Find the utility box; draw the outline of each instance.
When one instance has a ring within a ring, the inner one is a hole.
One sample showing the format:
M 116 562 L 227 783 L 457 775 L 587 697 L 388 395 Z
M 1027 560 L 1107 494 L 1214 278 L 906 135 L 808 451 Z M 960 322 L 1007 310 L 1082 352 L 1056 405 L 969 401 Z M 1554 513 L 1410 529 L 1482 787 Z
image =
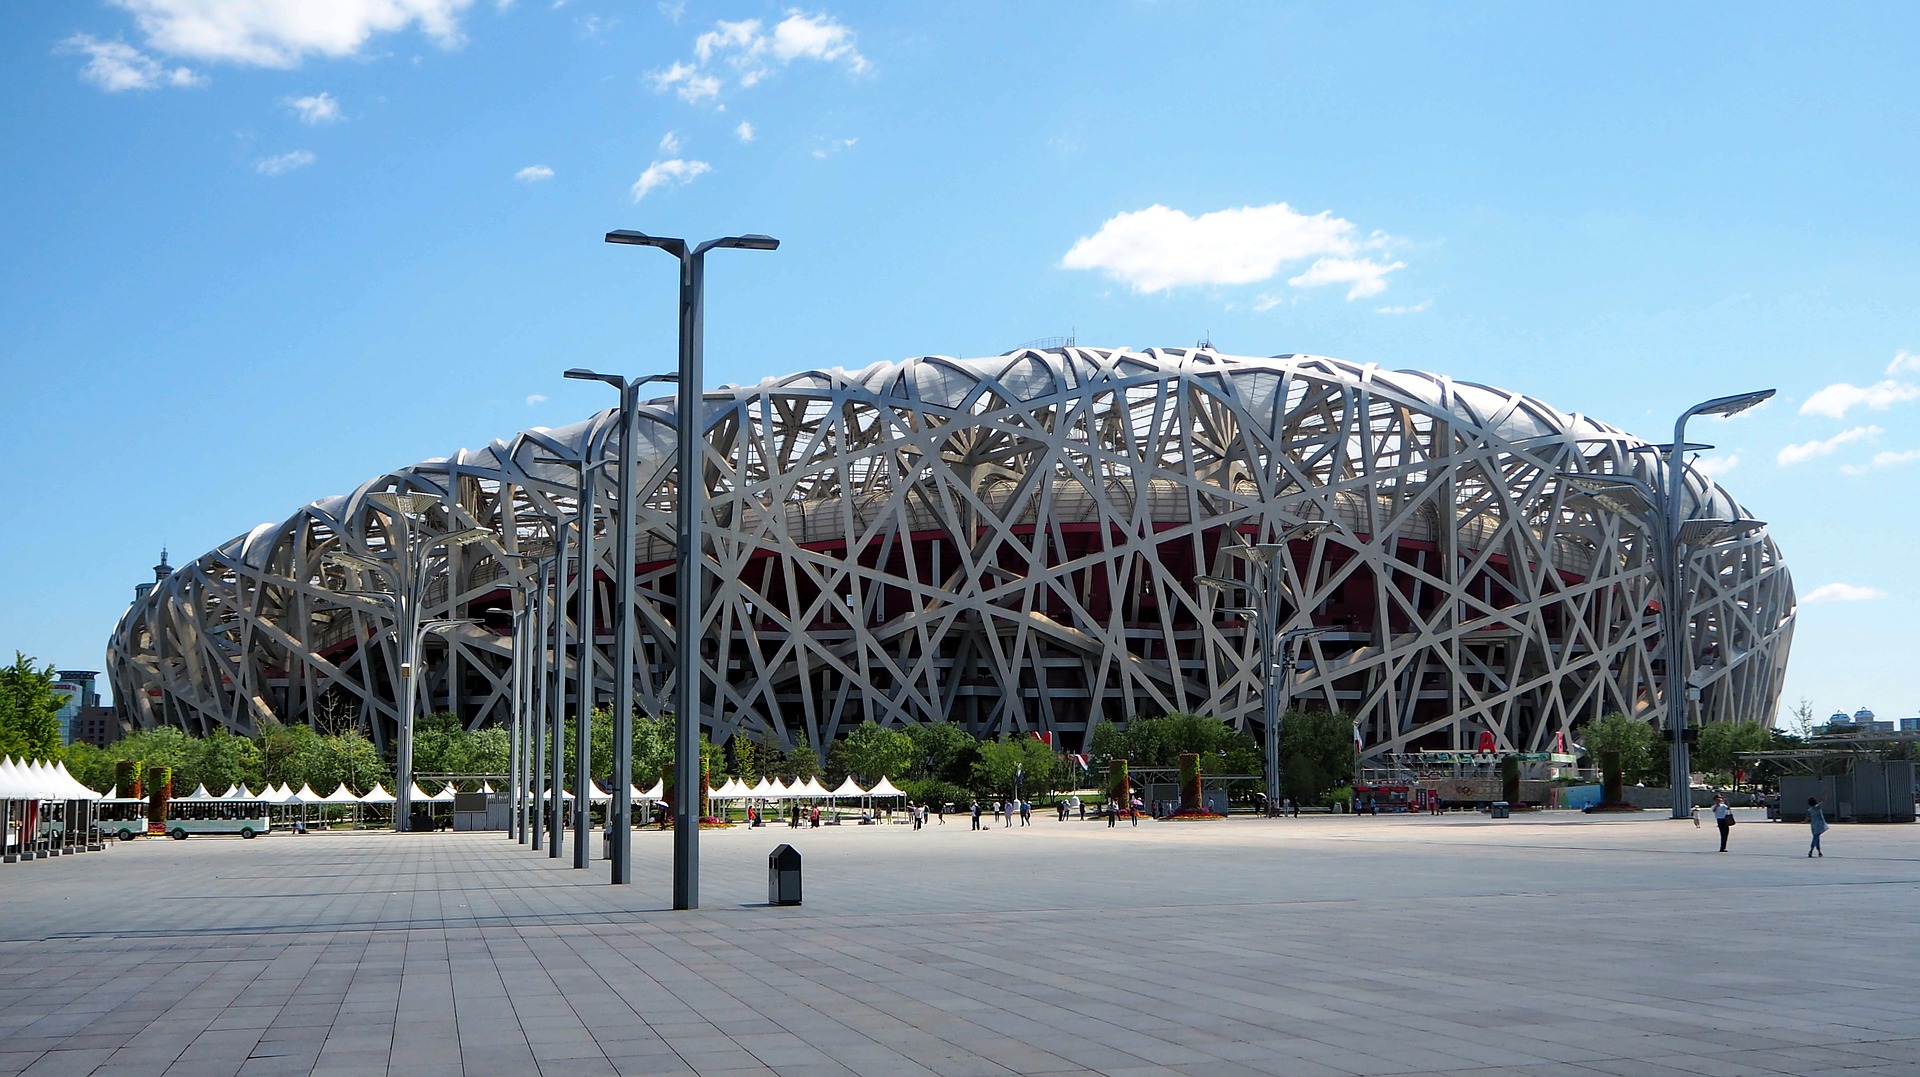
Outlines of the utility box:
M 1492 803 L 1490 811 L 1490 817 L 1494 819 L 1506 819 L 1510 817 L 1510 804 L 1506 801 L 1496 801 Z
M 777 906 L 798 905 L 802 904 L 801 875 L 801 855 L 791 844 L 781 844 L 774 849 L 769 857 L 769 904 Z

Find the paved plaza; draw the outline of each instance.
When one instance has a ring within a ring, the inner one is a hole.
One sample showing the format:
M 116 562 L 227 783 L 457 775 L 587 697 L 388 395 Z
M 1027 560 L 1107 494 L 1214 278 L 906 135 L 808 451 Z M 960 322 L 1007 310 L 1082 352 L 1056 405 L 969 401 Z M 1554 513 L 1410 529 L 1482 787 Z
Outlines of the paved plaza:
M 669 912 L 669 833 L 637 835 L 635 886 L 606 886 L 604 861 L 583 872 L 492 834 L 343 834 L 135 842 L 100 853 L 0 868 L 0 1074 L 194 1077 L 683 1074 L 1194 1074 L 1705 1075 L 1920 1073 L 1920 826 L 1840 827 L 1827 834 L 1828 857 L 1806 860 L 1807 828 L 1744 816 L 1723 856 L 1712 831 L 1650 814 L 1602 818 L 1552 812 L 1498 821 L 1475 815 L 1142 824 L 1117 830 L 1037 813 L 1032 827 L 974 833 L 959 814 L 917 833 L 906 825 L 706 832 L 700 911 Z M 805 855 L 805 905 L 765 907 L 768 851 L 789 840 Z

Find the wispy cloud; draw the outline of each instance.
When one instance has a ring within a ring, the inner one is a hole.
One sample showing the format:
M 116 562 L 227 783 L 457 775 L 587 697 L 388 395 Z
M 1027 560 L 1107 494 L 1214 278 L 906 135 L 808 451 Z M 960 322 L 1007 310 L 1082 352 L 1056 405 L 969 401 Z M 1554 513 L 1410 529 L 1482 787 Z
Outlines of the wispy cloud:
M 1297 288 L 1347 283 L 1349 300 L 1376 295 L 1385 289 L 1387 275 L 1405 266 L 1402 262 L 1375 261 L 1360 252 L 1386 245 L 1387 238 L 1377 233 L 1362 239 L 1353 223 L 1324 211 L 1311 215 L 1299 213 L 1284 202 L 1209 212 L 1196 217 L 1158 203 L 1143 210 L 1120 213 L 1103 223 L 1095 234 L 1079 239 L 1062 258 L 1063 268 L 1096 270 L 1144 295 L 1186 286 L 1250 284 L 1272 279 L 1288 265 L 1314 260 L 1288 283 Z
M 677 156 L 681 150 L 682 145 L 675 132 L 669 131 L 663 136 L 658 145 L 659 152 L 669 156 Z
M 303 124 L 316 125 L 338 121 L 341 117 L 338 101 L 330 93 L 323 92 L 313 95 L 286 99 L 285 104 L 294 111 Z
M 535 183 L 551 179 L 555 174 L 553 169 L 543 164 L 526 166 L 515 173 L 514 179 L 524 183 Z
M 1801 597 L 1799 601 L 1803 605 L 1809 605 L 1844 602 L 1855 602 L 1876 600 L 1888 597 L 1887 592 L 1875 588 L 1838 582 L 1823 585 Z
M 305 150 L 298 150 L 256 160 L 254 167 L 257 173 L 269 176 L 276 176 L 311 165 L 317 160 L 314 154 Z
M 76 34 L 62 41 L 56 52 L 85 55 L 88 59 L 81 71 L 82 77 L 109 92 L 204 85 L 207 79 L 186 67 L 166 67 L 152 57 L 120 40 L 104 41 L 85 34 Z
M 831 140 L 811 152 L 813 157 L 823 159 L 853 147 L 857 142 L 857 138 L 842 138 Z
M 1907 373 L 1920 374 L 1920 355 L 1901 350 L 1897 352 L 1895 356 L 1886 369 L 1885 374 L 1889 377 L 1895 377 Z
M 792 8 L 784 19 L 769 27 L 761 20 L 717 21 L 712 29 L 695 37 L 692 62 L 680 61 L 649 76 L 658 92 L 673 91 L 685 101 L 695 102 L 719 96 L 726 85 L 725 77 L 729 72 L 736 88 L 749 88 L 798 61 L 810 61 L 838 66 L 853 74 L 865 73 L 871 65 L 858 50 L 853 30 L 828 15 L 811 15 Z
M 372 37 L 416 28 L 443 47 L 456 47 L 463 42 L 457 21 L 473 0 L 329 0 L 320 3 L 295 0 L 250 0 L 246 2 L 214 2 L 210 0 L 115 0 L 116 5 L 130 11 L 151 49 L 164 54 L 261 67 L 293 68 L 309 56 L 342 57 L 357 55 Z
M 1831 454 L 1844 445 L 1860 440 L 1879 436 L 1884 431 L 1878 426 L 1862 426 L 1849 429 L 1826 439 L 1789 445 L 1778 450 L 1777 463 L 1784 467 Z
M 1692 463 L 1693 469 L 1708 476 L 1716 479 L 1736 469 L 1741 459 L 1739 453 L 1728 453 L 1722 456 L 1713 456 L 1703 457 Z
M 749 143 L 753 141 L 756 134 L 754 126 L 749 122 L 743 121 L 735 127 L 734 133 L 741 143 Z
M 536 406 L 547 401 L 548 397 L 544 394 L 535 393 L 529 395 L 524 399 L 527 406 Z
M 679 187 L 710 171 L 711 167 L 706 161 L 676 159 L 653 161 L 631 187 L 632 201 L 638 202 L 655 190 L 664 187 Z
M 1875 454 L 1868 463 L 1857 465 L 1845 465 L 1840 469 L 1845 473 L 1851 475 L 1861 475 L 1877 469 L 1897 466 L 1920 461 L 1920 450 L 1908 450 L 1904 451 L 1883 451 Z
M 676 62 L 667 68 L 649 75 L 657 92 L 671 90 L 683 100 L 692 103 L 719 96 L 722 85 L 718 78 L 704 73 L 692 65 L 682 62 Z
M 1904 382 L 1890 378 L 1862 388 L 1845 382 L 1829 385 L 1817 391 L 1804 402 L 1800 410 L 1802 415 L 1820 415 L 1841 420 L 1854 407 L 1864 407 L 1871 410 L 1885 410 L 1895 404 L 1920 399 L 1920 385 Z
M 1421 313 L 1431 308 L 1432 301 L 1428 299 L 1415 304 L 1400 306 L 1385 306 L 1375 308 L 1376 313 L 1387 315 L 1405 315 Z

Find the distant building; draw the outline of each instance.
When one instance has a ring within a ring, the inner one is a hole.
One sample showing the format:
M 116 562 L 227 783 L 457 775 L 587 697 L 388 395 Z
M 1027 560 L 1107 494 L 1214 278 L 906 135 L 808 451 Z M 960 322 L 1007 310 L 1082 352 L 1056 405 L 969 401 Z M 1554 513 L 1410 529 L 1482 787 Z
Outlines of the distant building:
M 72 722 L 68 744 L 84 742 L 103 748 L 108 747 L 120 740 L 125 733 L 117 708 L 111 706 L 88 706 L 81 709 Z
M 57 713 L 62 745 L 72 743 L 74 722 L 85 709 L 99 707 L 100 702 L 95 680 L 101 675 L 98 671 L 73 670 L 57 670 L 54 691 L 63 696 L 63 702 Z
M 136 584 L 133 604 L 137 605 L 144 601 L 154 588 L 157 583 L 166 579 L 174 571 L 169 564 L 167 552 L 163 547 L 162 555 L 159 564 L 153 567 L 154 581 Z

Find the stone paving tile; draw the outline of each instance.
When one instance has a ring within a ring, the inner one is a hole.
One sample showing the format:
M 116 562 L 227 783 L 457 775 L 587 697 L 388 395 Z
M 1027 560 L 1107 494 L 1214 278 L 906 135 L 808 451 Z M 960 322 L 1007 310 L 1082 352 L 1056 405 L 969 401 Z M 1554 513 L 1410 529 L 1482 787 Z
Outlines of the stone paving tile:
M 105 853 L 0 870 L 0 1074 L 408 1074 L 860 1074 L 1429 1074 L 1916 1073 L 1920 974 L 1902 947 L 1920 874 L 1920 829 L 1841 828 L 1846 855 L 1807 865 L 1795 827 L 1747 827 L 1737 854 L 1717 856 L 1685 825 L 1547 814 L 1498 824 L 1478 817 L 1234 821 L 1206 829 L 1154 824 L 1119 830 L 1049 822 L 984 839 L 961 828 L 828 828 L 797 835 L 736 830 L 703 835 L 703 910 L 666 911 L 668 834 L 637 834 L 636 886 L 621 888 L 492 835 L 321 835 L 256 842 L 133 843 Z M 783 839 L 807 856 L 808 905 L 784 910 L 761 906 L 763 852 Z M 144 908 L 195 900 L 192 926 L 151 923 Z

